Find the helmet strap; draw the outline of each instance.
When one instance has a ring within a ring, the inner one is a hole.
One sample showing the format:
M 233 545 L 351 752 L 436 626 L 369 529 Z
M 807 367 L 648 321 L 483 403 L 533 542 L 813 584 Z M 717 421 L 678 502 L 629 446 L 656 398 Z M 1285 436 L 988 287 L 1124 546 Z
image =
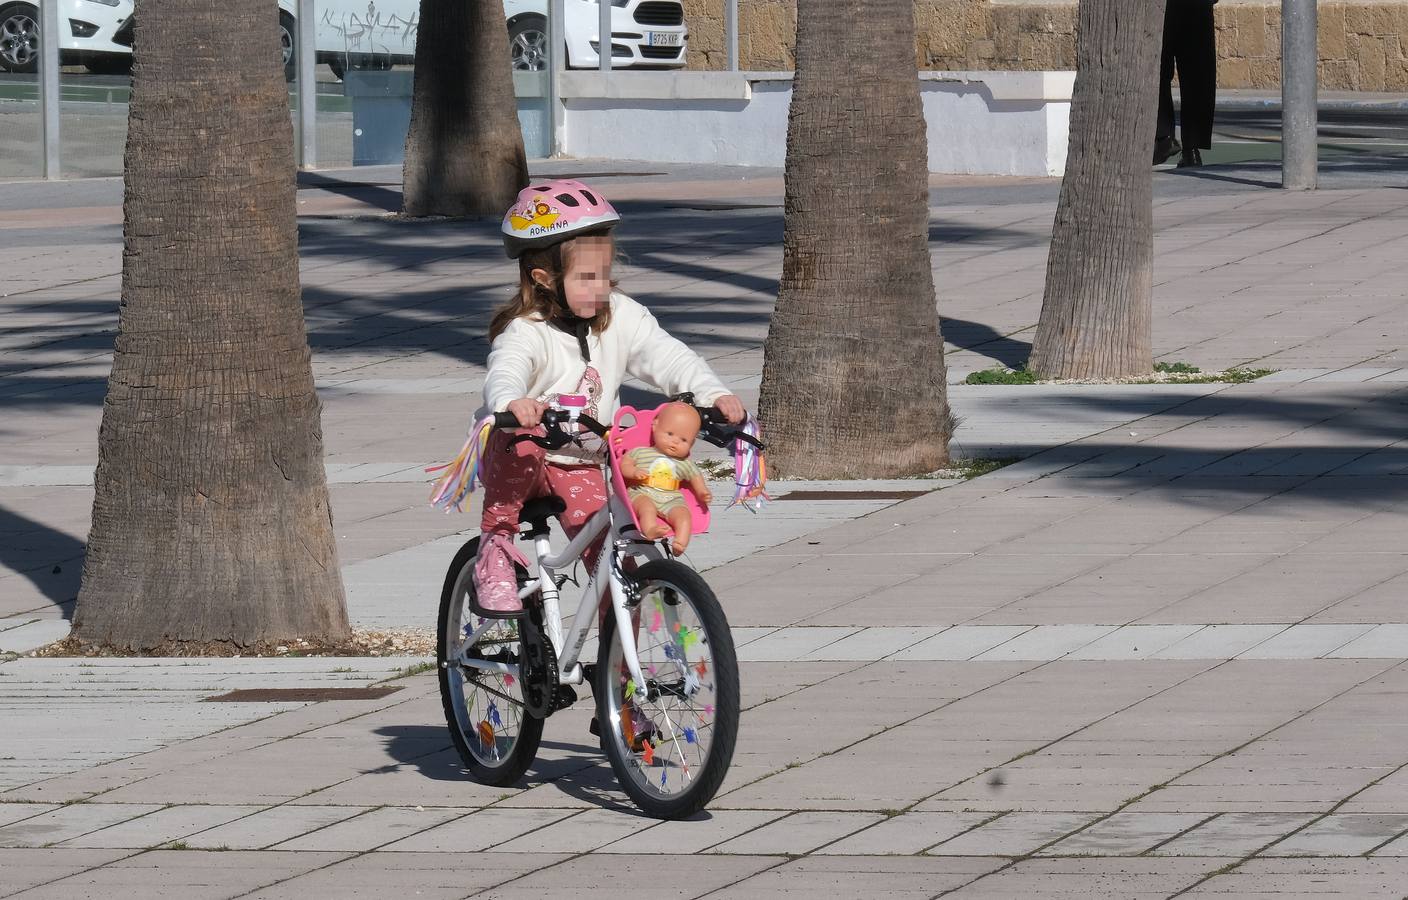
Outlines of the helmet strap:
M 584 362 L 592 362 L 587 339 L 592 320 L 575 315 L 567 301 L 565 290 L 565 269 L 561 242 L 551 246 L 551 254 L 556 275 L 553 294 L 560 315 L 553 322 L 563 330 L 574 335 L 577 339 L 581 356 Z

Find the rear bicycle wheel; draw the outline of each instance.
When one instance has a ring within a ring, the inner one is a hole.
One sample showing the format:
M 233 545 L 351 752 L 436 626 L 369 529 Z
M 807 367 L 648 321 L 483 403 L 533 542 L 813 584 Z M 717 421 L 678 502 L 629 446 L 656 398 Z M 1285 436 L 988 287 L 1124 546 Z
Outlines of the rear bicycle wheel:
M 684 818 L 701 809 L 713 798 L 729 769 L 736 741 L 740 704 L 736 655 L 727 621 L 714 593 L 696 572 L 676 560 L 656 560 L 643 565 L 633 574 L 640 587 L 639 621 L 636 628 L 639 660 L 646 685 L 636 685 L 624 666 L 624 654 L 611 612 L 600 635 L 595 691 L 602 747 L 622 787 L 643 812 L 662 819 Z
M 442 703 L 452 739 L 468 771 L 477 782 L 493 786 L 508 786 L 521 778 L 536 756 L 543 728 L 543 720 L 527 714 L 520 679 L 513 674 L 462 665 L 465 655 L 489 660 L 518 668 L 524 655 L 517 620 L 484 618 L 475 614 L 467 601 L 473 588 L 472 572 L 480 538 L 473 538 L 458 551 L 447 572 L 438 616 L 437 665 Z

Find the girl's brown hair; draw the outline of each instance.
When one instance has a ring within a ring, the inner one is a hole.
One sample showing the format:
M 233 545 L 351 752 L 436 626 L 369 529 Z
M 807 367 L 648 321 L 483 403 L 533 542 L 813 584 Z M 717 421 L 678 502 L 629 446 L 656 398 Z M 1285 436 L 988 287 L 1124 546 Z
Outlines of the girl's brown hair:
M 520 283 L 517 291 L 492 317 L 489 330 L 489 338 L 492 343 L 516 318 L 525 317 L 547 322 L 564 319 L 570 314 L 559 306 L 556 297 L 556 289 L 539 284 L 532 276 L 534 269 L 542 269 L 548 273 L 554 285 L 561 285 L 575 238 L 550 247 L 527 250 L 519 257 L 520 269 Z M 611 307 L 608 303 L 589 321 L 592 333 L 599 335 L 610 325 Z M 614 290 L 617 283 L 613 280 L 611 284 Z

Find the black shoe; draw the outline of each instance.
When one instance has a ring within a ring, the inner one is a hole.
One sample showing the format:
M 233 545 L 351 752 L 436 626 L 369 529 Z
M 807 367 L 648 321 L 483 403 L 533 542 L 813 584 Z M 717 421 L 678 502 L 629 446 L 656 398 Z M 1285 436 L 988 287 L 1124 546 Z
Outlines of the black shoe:
M 1153 155 L 1153 165 L 1159 165 L 1165 162 L 1181 149 L 1181 145 L 1173 136 L 1157 139 Z
M 1183 150 L 1181 158 L 1177 164 L 1177 168 L 1200 167 L 1204 165 L 1198 148 L 1188 148 Z

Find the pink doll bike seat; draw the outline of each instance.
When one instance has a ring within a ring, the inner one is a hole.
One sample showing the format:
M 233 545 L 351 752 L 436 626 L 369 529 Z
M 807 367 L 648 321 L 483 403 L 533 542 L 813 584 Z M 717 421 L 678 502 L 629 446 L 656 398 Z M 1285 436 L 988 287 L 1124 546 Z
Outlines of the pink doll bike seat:
M 651 445 L 651 426 L 660 408 L 642 411 L 624 405 L 617 410 L 607 444 L 612 457 L 612 474 L 614 489 L 620 497 L 627 499 L 627 507 L 631 506 L 624 477 L 621 473 L 620 462 L 625 453 L 633 449 Z M 695 535 L 705 533 L 708 529 L 710 518 L 708 508 L 701 503 L 688 484 L 682 484 L 681 489 L 692 517 L 692 530 Z M 640 527 L 633 507 L 631 510 L 632 519 L 638 531 Z M 632 420 L 634 424 L 622 424 L 627 419 Z

